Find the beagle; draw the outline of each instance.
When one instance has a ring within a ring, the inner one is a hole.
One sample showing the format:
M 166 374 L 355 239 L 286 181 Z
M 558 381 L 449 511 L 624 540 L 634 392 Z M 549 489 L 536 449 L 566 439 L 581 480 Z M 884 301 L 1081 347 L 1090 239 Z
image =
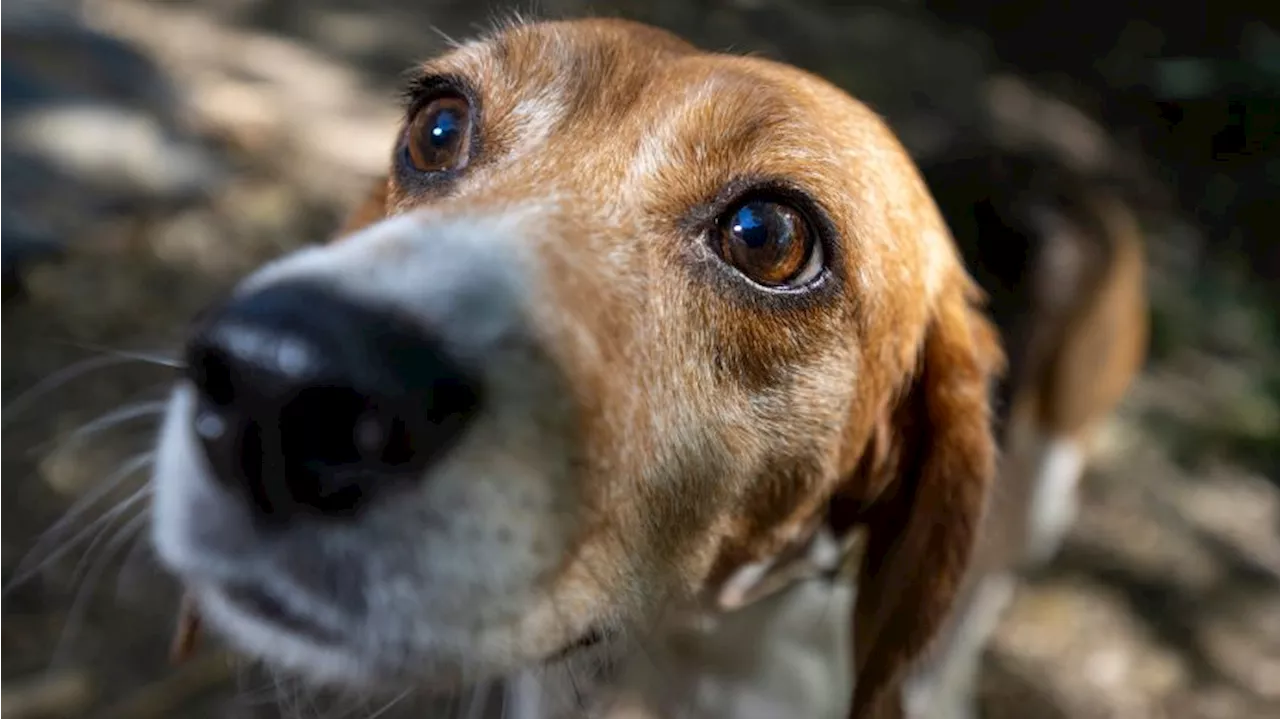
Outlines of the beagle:
M 315 682 L 365 691 L 455 692 L 494 681 L 507 685 L 509 714 L 551 717 L 543 681 L 595 669 L 607 696 L 609 673 L 678 628 L 763 600 L 772 588 L 853 565 L 857 588 L 840 623 L 850 695 L 832 701 L 857 719 L 900 715 L 902 688 L 960 596 L 997 468 L 991 396 L 1004 359 L 994 326 L 917 168 L 879 116 L 823 79 L 766 59 L 705 53 L 666 32 L 618 19 L 511 25 L 419 66 L 409 86 L 387 173 L 335 241 L 296 252 L 262 267 L 193 322 L 156 451 L 152 540 L 163 563 L 182 581 L 203 623 L 246 654 Z M 566 711 L 594 711 L 595 700 L 576 686 Z

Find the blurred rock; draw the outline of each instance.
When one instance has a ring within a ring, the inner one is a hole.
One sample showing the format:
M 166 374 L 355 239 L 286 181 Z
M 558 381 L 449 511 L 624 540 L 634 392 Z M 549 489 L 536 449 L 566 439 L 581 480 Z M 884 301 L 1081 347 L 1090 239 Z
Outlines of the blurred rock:
M 35 263 L 55 257 L 107 218 L 184 205 L 204 196 L 221 179 L 221 168 L 213 155 L 184 126 L 181 103 L 166 75 L 151 59 L 120 40 L 86 27 L 78 18 L 79 3 L 5 3 L 2 38 L 3 72 L 2 102 L 4 183 L 0 190 L 4 210 L 3 241 L 4 291 L 7 297 L 19 291 L 25 270 Z
M 46 228 L 33 224 L 32 219 L 22 211 L 13 209 L 12 203 L 6 198 L 0 223 L 3 228 L 3 239 L 0 248 L 0 267 L 3 273 L 3 287 L 4 299 L 9 299 L 21 290 L 19 269 L 32 263 L 57 257 L 61 254 L 61 245 L 54 234 Z M 1 172 L 13 178 L 7 165 Z
M 42 676 L 19 682 L 7 681 L 3 691 L 2 708 L 3 714 L 10 719 L 50 719 L 54 717 L 67 717 L 83 715 L 93 703 L 96 694 L 91 677 L 85 672 L 70 672 L 49 676 Z
M 984 679 L 988 709 L 993 716 L 1043 716 L 1026 712 L 1027 692 L 1038 698 L 1034 702 L 1055 707 L 1052 712 L 1071 717 L 1105 717 L 1115 719 L 1162 716 L 1159 707 L 1165 695 L 1186 680 L 1187 668 L 1176 652 L 1152 643 L 1141 623 L 1128 614 L 1105 588 L 1060 581 L 1024 588 L 995 638 L 992 649 L 999 670 Z

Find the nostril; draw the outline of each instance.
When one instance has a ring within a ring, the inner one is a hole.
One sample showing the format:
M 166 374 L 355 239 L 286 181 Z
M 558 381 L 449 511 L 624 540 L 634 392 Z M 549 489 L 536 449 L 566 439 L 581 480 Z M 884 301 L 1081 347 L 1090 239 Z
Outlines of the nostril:
M 197 346 L 189 353 L 188 364 L 188 371 L 195 386 L 207 400 L 220 407 L 229 407 L 235 400 L 232 365 L 227 355 L 219 350 Z
M 295 399 L 284 406 L 279 417 L 285 456 L 298 459 L 300 465 L 316 471 L 345 466 L 364 465 L 392 472 L 414 458 L 408 420 L 393 408 L 380 406 L 372 399 L 352 389 L 336 387 L 304 389 Z
M 279 417 L 280 447 L 288 489 L 295 500 L 329 514 L 342 515 L 354 510 L 369 493 L 400 482 L 413 481 L 459 432 L 476 405 L 475 391 L 460 383 L 440 382 L 424 397 L 414 395 L 402 398 L 371 395 L 348 387 L 311 387 L 300 392 L 281 408 Z
M 420 472 L 429 453 L 415 451 L 414 423 L 407 410 L 347 387 L 312 387 L 301 391 L 281 408 L 279 416 L 280 446 L 286 483 L 294 500 L 328 514 L 344 514 L 355 509 L 370 491 Z
M 369 307 L 311 287 L 281 286 L 232 301 L 199 326 L 188 347 L 188 374 L 199 395 L 193 428 L 216 479 L 249 497 L 261 519 L 282 520 L 301 510 L 332 516 L 350 516 L 383 489 L 420 480 L 431 463 L 438 461 L 465 429 L 482 402 L 479 379 L 458 366 L 446 350 L 420 326 L 396 314 Z

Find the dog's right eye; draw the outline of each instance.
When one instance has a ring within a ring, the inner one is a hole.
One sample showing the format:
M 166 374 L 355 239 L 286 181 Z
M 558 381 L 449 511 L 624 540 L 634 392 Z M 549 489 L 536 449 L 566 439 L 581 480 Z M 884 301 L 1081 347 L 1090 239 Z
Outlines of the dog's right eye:
M 470 160 L 471 130 L 471 115 L 469 103 L 462 97 L 450 95 L 437 98 L 423 106 L 416 114 L 410 124 L 407 135 L 407 150 L 411 164 L 417 170 L 423 172 L 441 172 L 462 170 Z
M 821 271 L 823 262 L 821 246 L 803 214 L 789 205 L 774 201 L 754 200 L 737 206 L 721 221 L 719 232 L 719 250 L 722 258 L 754 282 L 772 288 L 802 285 L 811 280 Z

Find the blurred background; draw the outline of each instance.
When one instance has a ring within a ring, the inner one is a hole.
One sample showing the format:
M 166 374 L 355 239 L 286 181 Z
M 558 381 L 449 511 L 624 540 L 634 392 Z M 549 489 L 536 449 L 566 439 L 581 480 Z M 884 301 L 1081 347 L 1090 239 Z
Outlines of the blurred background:
M 307 704 L 293 688 L 235 670 L 212 648 L 178 669 L 165 661 L 176 601 L 174 587 L 152 567 L 142 530 L 147 456 L 181 323 L 235 278 L 265 259 L 327 235 L 385 163 L 399 114 L 393 98 L 403 69 L 514 8 L 545 18 L 590 13 L 629 16 L 671 29 L 706 47 L 758 53 L 808 68 L 843 86 L 881 112 L 922 162 L 973 142 L 1030 149 L 1116 188 L 1139 211 L 1149 244 L 1153 330 L 1148 367 L 1101 438 L 1100 458 L 1085 480 L 1085 512 L 1059 558 L 1023 587 L 988 652 L 981 694 L 988 717 L 1280 717 L 1280 124 L 1280 21 L 1256 13 L 1274 2 L 1117 0 L 1104 3 L 886 0 L 856 4 L 831 0 L 543 0 L 534 7 L 460 0 L 9 0 L 3 4 L 3 620 L 3 711 L 6 717 L 339 716 Z M 370 716 L 372 709 L 348 706 L 345 716 Z

